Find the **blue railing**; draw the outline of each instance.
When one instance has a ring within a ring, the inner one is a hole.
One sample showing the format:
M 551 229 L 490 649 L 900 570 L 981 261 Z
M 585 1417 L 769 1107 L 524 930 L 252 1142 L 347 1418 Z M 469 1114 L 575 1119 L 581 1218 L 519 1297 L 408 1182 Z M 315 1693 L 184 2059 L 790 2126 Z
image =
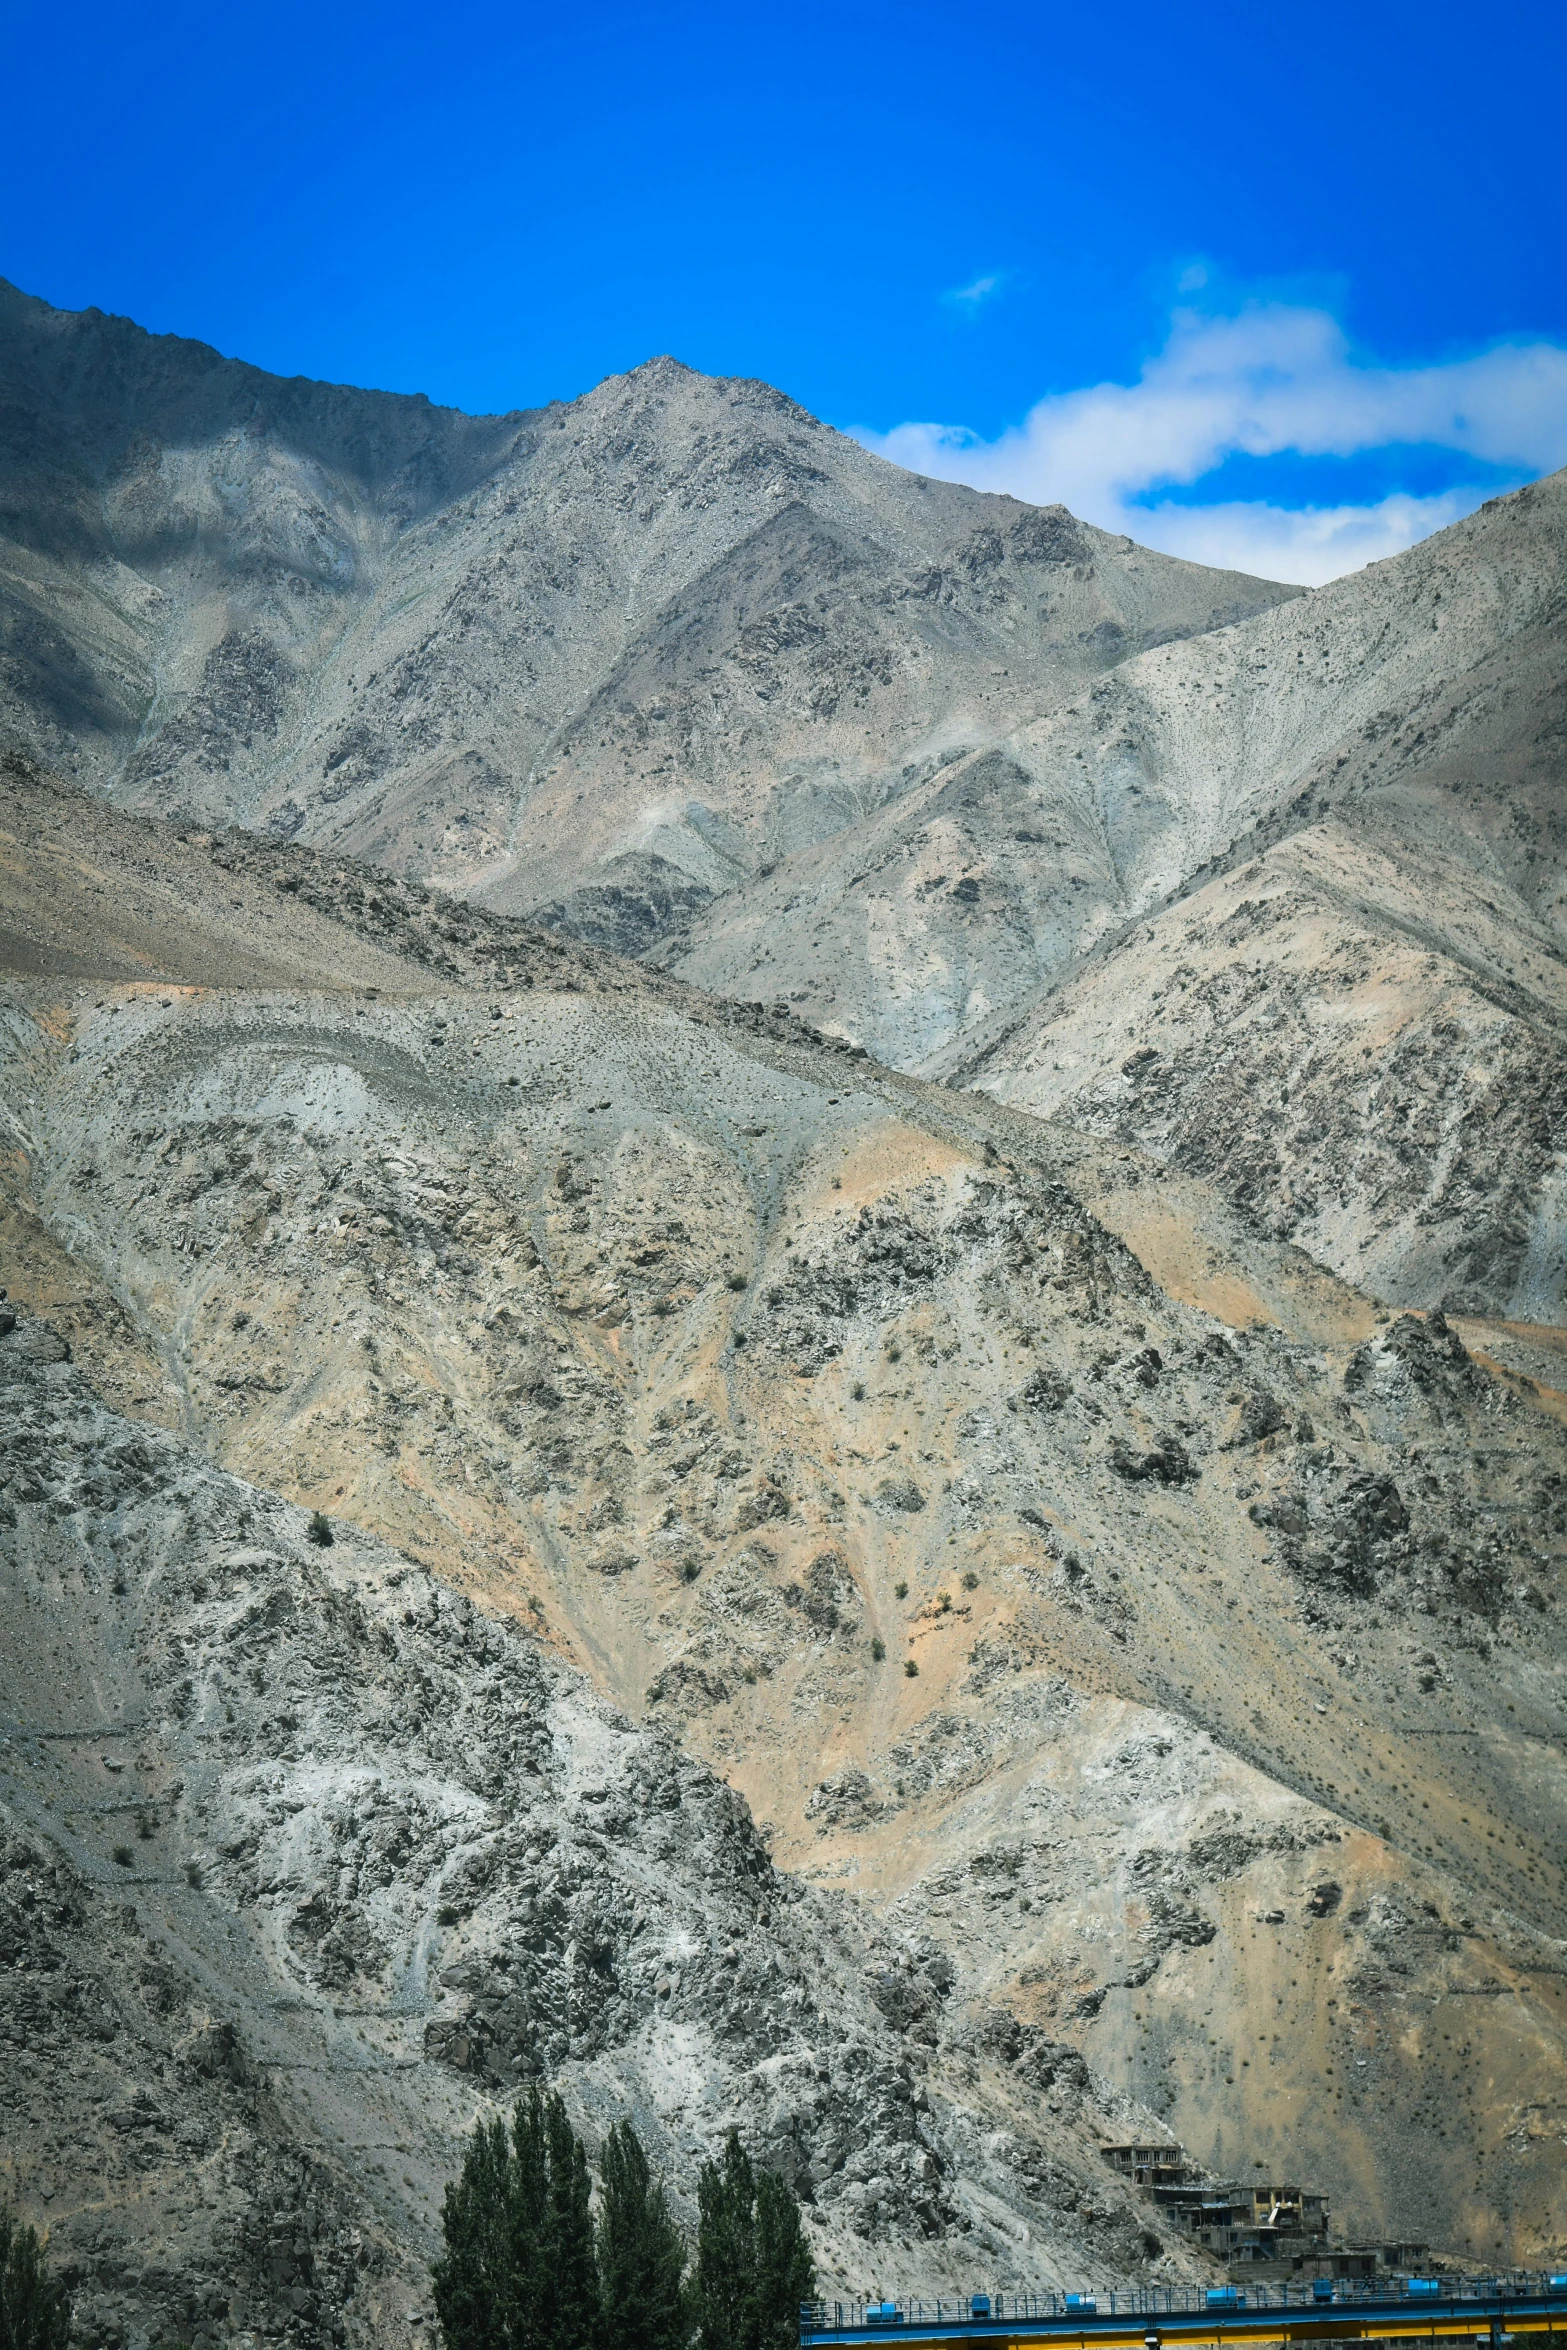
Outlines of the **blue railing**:
M 1037 2324 L 1070 2330 L 1078 2321 L 1135 2318 L 1150 2320 L 1280 2310 L 1461 2306 L 1483 2312 L 1535 2301 L 1567 2302 L 1567 2275 L 1518 2270 L 1471 2277 L 1316 2278 L 1281 2282 L 1235 2282 L 1222 2287 L 1143 2287 L 1026 2294 L 972 2293 L 938 2298 L 908 2297 L 867 2302 L 815 2301 L 800 2305 L 801 2343 L 869 2329 L 1004 2328 Z

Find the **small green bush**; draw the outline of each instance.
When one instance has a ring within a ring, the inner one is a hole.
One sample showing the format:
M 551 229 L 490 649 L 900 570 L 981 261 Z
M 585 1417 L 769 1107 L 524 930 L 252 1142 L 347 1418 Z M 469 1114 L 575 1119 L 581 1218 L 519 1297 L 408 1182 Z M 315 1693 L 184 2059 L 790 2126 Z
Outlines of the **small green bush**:
M 977 1588 L 979 1580 L 977 1573 L 972 1570 L 966 1570 L 962 1577 L 962 1585 L 965 1590 L 971 1591 Z
M 314 1544 L 324 1547 L 332 1546 L 335 1538 L 331 1524 L 323 1512 L 317 1508 L 312 1514 L 307 1530 L 308 1539 Z
M 871 1642 L 871 1651 L 874 1661 L 883 1661 L 886 1654 L 885 1642 L 880 1636 L 874 1636 Z
M 112 1857 L 115 1863 L 121 1867 L 128 1868 L 132 1866 L 133 1857 L 131 1849 L 128 1845 L 121 1843 L 114 1846 L 112 1852 Z
M 904 1672 L 907 1677 L 913 1678 L 919 1676 L 919 1666 L 913 1658 L 907 1658 L 904 1664 Z
M 851 1384 L 851 1398 L 856 1401 L 864 1401 L 866 1391 L 863 1381 L 856 1380 Z

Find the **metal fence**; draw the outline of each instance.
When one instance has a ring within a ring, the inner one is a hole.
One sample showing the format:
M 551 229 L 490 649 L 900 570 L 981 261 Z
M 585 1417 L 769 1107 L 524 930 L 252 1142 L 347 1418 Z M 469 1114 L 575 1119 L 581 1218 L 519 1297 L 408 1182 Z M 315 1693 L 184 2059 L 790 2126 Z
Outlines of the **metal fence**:
M 1524 2301 L 1561 2301 L 1567 2317 L 1567 2275 L 1518 2270 L 1466 2277 L 1344 2277 L 1233 2284 L 1221 2287 L 1158 2287 L 1103 2289 L 1018 2295 L 978 2292 L 947 2297 L 854 2302 L 816 2301 L 800 2304 L 801 2342 L 866 2328 L 997 2327 L 1036 2324 L 1069 2327 L 1074 2319 L 1219 2316 L 1226 2312 L 1344 2308 L 1474 2307 L 1477 2316 Z

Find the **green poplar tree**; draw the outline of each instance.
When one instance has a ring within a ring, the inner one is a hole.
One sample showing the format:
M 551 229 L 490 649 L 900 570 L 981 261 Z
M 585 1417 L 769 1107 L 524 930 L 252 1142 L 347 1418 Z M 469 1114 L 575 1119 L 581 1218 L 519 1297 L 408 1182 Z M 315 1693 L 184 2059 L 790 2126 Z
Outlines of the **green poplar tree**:
M 447 2350 L 596 2350 L 600 2332 L 600 2307 L 585 2152 L 570 2127 L 560 2096 L 534 2087 L 516 2108 L 510 2142 L 502 2122 L 479 2123 L 456 2182 L 448 2187 L 443 2210 L 443 2250 L 432 2271 L 433 2295 Z
M 686 2248 L 668 2208 L 662 2186 L 653 2181 L 645 2153 L 630 2122 L 622 2122 L 610 2130 L 600 2156 L 600 2211 L 597 2235 L 598 2272 L 607 2331 L 613 2334 L 614 2350 L 686 2350 L 691 2331 L 691 2313 L 685 2285 Z
M 0 2350 L 67 2350 L 70 2328 L 69 2304 L 64 2286 L 49 2273 L 44 2249 L 34 2228 L 19 2222 L 10 2211 L 0 2206 Z
M 731 2129 L 720 2164 L 705 2164 L 698 2181 L 699 2233 L 694 2297 L 701 2350 L 792 2350 L 798 2339 L 799 2303 L 814 2294 L 814 2271 L 794 2195 L 782 2179 L 755 2172 L 736 2132 Z
M 446 2188 L 442 2218 L 444 2248 L 432 2271 L 434 2301 L 448 2350 L 521 2350 L 521 2339 L 514 2329 L 521 2296 L 517 2282 L 512 2159 L 503 2123 L 479 2123 L 457 2179 Z
M 700 2350 L 755 2350 L 754 2332 L 755 2234 L 754 2221 L 755 2177 L 737 2133 L 731 2129 L 720 2164 L 704 2163 L 698 2182 L 699 2219 L 695 2295 Z
M 548 2267 L 543 2285 L 548 2331 L 544 2350 L 596 2350 L 600 2329 L 600 2293 L 590 2206 L 591 2188 L 584 2147 L 569 2126 L 561 2099 L 552 2093 L 543 2103 L 547 2182 L 546 2224 L 541 2238 Z
M 815 2297 L 814 2264 L 804 2232 L 797 2199 L 783 2179 L 764 2171 L 757 2176 L 755 2214 L 756 2252 L 756 2339 L 758 2350 L 798 2350 L 801 2303 Z
M 550 2222 L 549 2159 L 544 2100 L 536 2084 L 514 2109 L 507 2191 L 508 2228 L 512 2248 L 510 2278 L 513 2300 L 509 2320 L 512 2350 L 553 2350 L 554 2320 L 548 2254 Z

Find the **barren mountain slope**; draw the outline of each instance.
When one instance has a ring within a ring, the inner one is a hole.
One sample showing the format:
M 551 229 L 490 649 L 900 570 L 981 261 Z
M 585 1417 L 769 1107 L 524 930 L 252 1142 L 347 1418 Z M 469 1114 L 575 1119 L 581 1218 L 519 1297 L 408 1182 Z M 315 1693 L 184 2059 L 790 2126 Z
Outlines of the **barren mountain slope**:
M 1031 965 L 1045 988 L 1065 982 L 1098 947 L 1234 861 L 1327 815 L 1370 807 L 1415 860 L 1431 852 L 1456 859 L 1477 891 L 1505 887 L 1532 937 L 1543 931 L 1556 958 L 1567 948 L 1567 825 L 1563 795 L 1567 475 L 1503 499 L 1403 555 L 1233 625 L 1128 659 L 1088 687 L 870 815 L 851 841 L 810 850 L 699 919 L 679 962 L 686 974 L 725 993 L 786 993 L 809 1017 L 844 1027 L 897 1064 L 935 1074 L 968 1067 L 987 1033 L 1018 1017 Z
M 943 2031 L 976 2032 L 1026 2082 L 1034 2029 L 1080 2050 L 1105 2095 L 1130 2090 L 1214 2163 L 1274 2162 L 1326 2185 L 1356 2223 L 1558 2256 L 1562 2119 L 1541 2084 L 1560 2076 L 1563 1940 L 1561 1588 L 1567 1436 L 1550 1393 L 1474 1363 L 1441 1320 L 1391 1319 L 1286 1245 L 1254 1235 L 1198 1180 L 1157 1181 L 1146 1159 L 832 1052 L 790 1020 L 705 1002 L 674 983 L 308 854 L 186 832 L 179 844 L 191 914 L 236 894 L 280 958 L 306 921 L 337 924 L 339 970 L 368 942 L 423 969 L 399 988 L 239 988 L 18 977 L 8 990 L 9 1287 L 66 1332 L 86 1373 L 239 1473 L 395 1543 L 443 1585 L 555 1645 L 633 1716 L 673 1724 L 753 1802 L 777 1856 L 929 1935 L 953 1969 Z M 72 834 L 50 870 L 104 874 L 120 854 L 91 803 L 33 791 L 12 837 Z M 354 1998 L 384 2002 L 393 1978 L 370 1950 Z
M 900 1065 L 1063 1106 L 1218 1175 L 1263 1221 L 1400 1299 L 1530 1318 L 1559 1312 L 1557 1044 L 1567 847 L 1562 832 L 1563 479 L 1509 497 L 1404 556 L 1304 597 L 1163 559 L 1048 511 L 919 480 L 875 461 L 762 385 L 708 379 L 661 360 L 548 411 L 477 421 L 415 401 L 280 380 L 94 313 L 73 317 L 8 291 L 0 299 L 7 732 L 117 798 L 321 841 L 667 964 L 712 990 L 787 1003 Z M 1298 923 L 1220 933 L 1192 962 L 1182 898 L 1256 854 L 1311 874 Z M 1399 1009 L 1338 1056 L 1345 975 Z M 1249 1115 L 1285 1085 L 1310 1107 L 1279 1148 Z M 1155 992 L 1159 1083 L 1120 1097 Z M 1212 1036 L 1244 1000 L 1214 1098 Z M 1424 1110 L 1391 1126 L 1418 1055 Z M 1326 998 L 1308 971 L 1319 950 L 1334 966 Z M 1174 972 L 1203 970 L 1202 1000 Z
M 1257 611 L 1294 591 L 1164 558 L 1045 510 L 918 479 L 874 459 L 763 384 L 705 378 L 660 359 L 573 402 L 503 419 L 469 419 L 422 402 L 283 380 L 95 313 L 69 315 L 0 288 L 0 611 L 4 617 L 4 723 L 10 741 L 121 800 L 325 843 L 510 908 L 546 903 L 565 926 L 631 952 L 670 942 L 716 891 L 748 939 L 748 884 L 830 840 L 843 885 L 854 869 L 856 827 L 892 800 L 926 823 L 931 787 L 955 761 L 1015 734 L 1128 652 Z M 961 894 L 946 925 L 963 966 L 930 1033 L 910 1034 L 911 1052 L 943 1039 L 977 988 L 984 1005 L 1027 991 L 1055 964 L 976 937 Z M 990 807 L 1024 897 L 1050 893 L 1049 841 L 1016 839 L 1015 786 Z
M 0 2081 L 8 2191 L 45 2222 L 74 2285 L 81 2338 L 105 2344 L 261 2334 L 308 2343 L 430 2340 L 427 2275 L 441 2192 L 475 2116 L 541 2072 L 559 2083 L 592 2138 L 629 2111 L 689 2218 L 695 2171 L 731 2122 L 807 2195 L 819 2257 L 839 2288 L 868 2291 L 875 2260 L 931 2284 L 973 2274 L 1190 2272 L 1099 2159 L 1084 2066 L 1074 2051 L 981 2006 L 947 2018 L 947 1972 L 933 1946 L 880 1928 L 857 1906 L 777 1874 L 740 1800 L 660 1731 L 639 1731 L 538 1648 L 379 1544 L 340 1526 L 329 1550 L 312 1544 L 302 1512 L 214 1470 L 170 1437 L 104 1412 L 41 1322 L 0 1332 L 0 1580 L 11 1638 L 0 1661 L 6 1736 L 0 1804 L 0 2020 L 11 2047 Z
M 472 419 L 410 399 L 282 380 L 98 313 L 70 314 L 0 291 L 10 722 L 18 742 L 119 798 L 317 839 L 515 906 L 665 857 L 682 883 L 725 888 L 794 842 L 836 830 L 902 784 L 905 768 L 1006 731 L 1127 650 L 1255 610 L 1293 591 L 1149 554 L 1050 511 L 920 480 L 873 458 L 763 384 L 707 378 L 660 359 L 575 401 L 501 419 Z
M 1567 956 L 1562 628 L 1565 477 L 1554 477 L 1399 558 L 1208 643 L 1198 659 L 1172 650 L 1129 665 L 1057 728 L 1056 760 L 1092 776 L 1094 792 L 1144 789 L 1159 812 L 1141 888 L 1147 921 L 1124 928 L 1025 1010 L 1005 1012 L 936 1063 L 951 1078 L 1144 1144 L 1166 1160 L 1216 1177 L 1263 1229 L 1295 1237 L 1322 1261 L 1397 1300 L 1560 1324 L 1567 1239 L 1561 1193 Z M 1191 832 L 1187 813 L 1207 801 L 1202 830 Z
M 1561 1191 L 1567 1093 L 1567 960 L 1515 892 L 1494 877 L 1477 897 L 1473 868 L 1454 855 L 1419 851 L 1376 810 L 1349 809 L 1279 844 L 1139 926 L 965 1065 L 970 1077 L 1002 1098 L 1147 1147 L 1162 1161 L 1214 1178 L 1251 1221 L 1391 1300 L 1560 1325 L 1567 1277 L 1567 1204 Z

